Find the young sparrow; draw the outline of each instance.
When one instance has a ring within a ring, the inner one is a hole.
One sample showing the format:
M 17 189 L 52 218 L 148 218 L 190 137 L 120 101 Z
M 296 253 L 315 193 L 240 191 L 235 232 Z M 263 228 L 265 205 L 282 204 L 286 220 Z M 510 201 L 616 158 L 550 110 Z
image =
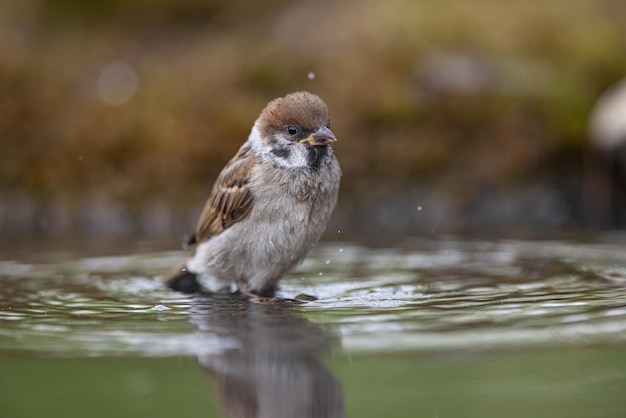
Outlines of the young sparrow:
M 165 276 L 163 280 L 172 289 L 191 293 L 201 289 L 196 277 L 200 275 L 207 276 L 222 289 L 234 282 L 241 293 L 268 296 L 274 295 L 278 281 L 302 261 L 318 241 L 326 226 L 337 200 L 341 171 L 330 144 L 337 140 L 331 131 L 328 107 L 318 96 L 307 92 L 296 92 L 269 102 L 256 121 L 247 140 L 218 176 L 201 215 L 194 235 L 186 243 L 197 244 L 194 255 Z

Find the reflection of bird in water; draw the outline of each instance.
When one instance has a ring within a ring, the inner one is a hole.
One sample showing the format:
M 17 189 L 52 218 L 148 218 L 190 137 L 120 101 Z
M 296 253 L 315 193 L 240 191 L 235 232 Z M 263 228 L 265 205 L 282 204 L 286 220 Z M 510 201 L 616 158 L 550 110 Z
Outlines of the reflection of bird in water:
M 593 149 L 587 165 L 587 174 L 585 188 L 585 200 L 587 219 L 592 226 L 611 227 L 626 227 L 626 78 L 604 93 L 597 102 L 591 114 L 589 128 Z
M 228 417 L 265 417 L 269 418 L 294 417 L 345 417 L 342 393 L 339 383 L 321 361 L 320 357 L 326 349 L 330 348 L 333 338 L 318 326 L 301 317 L 295 316 L 289 303 L 256 304 L 232 295 L 198 295 L 194 300 L 191 310 L 191 321 L 197 332 L 224 341 L 222 351 L 209 353 L 198 346 L 198 360 L 200 365 L 213 379 L 216 385 L 219 402 Z

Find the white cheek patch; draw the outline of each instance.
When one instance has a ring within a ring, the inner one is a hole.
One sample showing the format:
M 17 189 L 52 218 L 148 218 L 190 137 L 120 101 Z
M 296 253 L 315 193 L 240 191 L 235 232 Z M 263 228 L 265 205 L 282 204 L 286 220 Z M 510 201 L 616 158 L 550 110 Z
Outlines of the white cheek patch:
M 282 167 L 304 167 L 308 165 L 306 146 L 290 141 L 285 143 L 285 149 L 288 150 L 288 155 L 280 156 L 273 153 L 271 149 L 261 137 L 259 130 L 257 126 L 258 120 L 254 125 L 248 139 L 254 152 L 264 160 L 268 161 L 268 160 Z

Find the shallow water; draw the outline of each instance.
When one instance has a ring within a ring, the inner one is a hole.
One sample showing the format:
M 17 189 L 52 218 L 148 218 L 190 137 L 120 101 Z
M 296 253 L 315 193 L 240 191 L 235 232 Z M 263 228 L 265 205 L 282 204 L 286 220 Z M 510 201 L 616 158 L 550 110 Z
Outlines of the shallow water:
M 22 417 L 39 416 L 224 416 L 304 417 L 308 416 L 549 417 L 617 417 L 626 415 L 626 251 L 623 243 L 583 244 L 561 242 L 436 240 L 409 240 L 394 248 L 373 248 L 335 243 L 322 245 L 282 285 L 280 297 L 288 298 L 302 292 L 320 297 L 314 302 L 251 303 L 232 296 L 187 296 L 164 290 L 157 276 L 185 256 L 180 252 L 152 252 L 127 256 L 91 257 L 43 263 L 23 262 L 17 255 L 0 263 L 0 416 Z

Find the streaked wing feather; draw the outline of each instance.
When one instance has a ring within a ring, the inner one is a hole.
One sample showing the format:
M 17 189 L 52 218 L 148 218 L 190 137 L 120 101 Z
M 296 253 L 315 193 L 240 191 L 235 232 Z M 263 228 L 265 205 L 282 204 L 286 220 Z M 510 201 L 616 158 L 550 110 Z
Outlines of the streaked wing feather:
M 218 177 L 208 198 L 199 220 L 194 239 L 199 243 L 206 241 L 211 237 L 220 233 L 229 227 L 245 218 L 250 212 L 253 206 L 254 199 L 249 186 L 251 173 L 256 161 L 256 156 L 248 144 L 244 144 L 234 158 L 230 160 Z

